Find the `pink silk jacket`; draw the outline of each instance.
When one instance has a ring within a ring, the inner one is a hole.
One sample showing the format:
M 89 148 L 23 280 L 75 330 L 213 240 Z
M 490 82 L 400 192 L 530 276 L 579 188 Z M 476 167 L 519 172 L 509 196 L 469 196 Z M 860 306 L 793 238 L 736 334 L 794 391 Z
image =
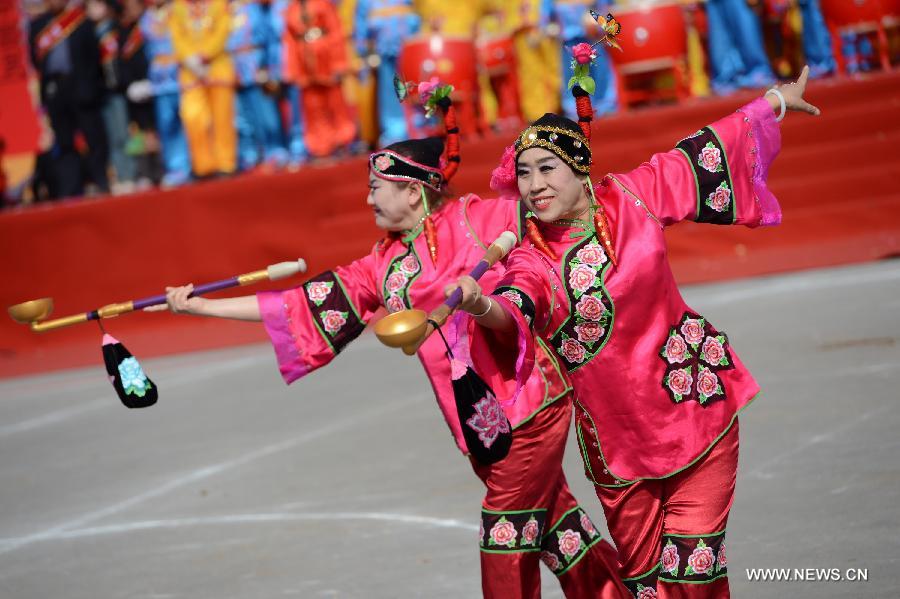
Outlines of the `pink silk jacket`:
M 471 362 L 482 377 L 512 396 L 498 399 L 516 402 L 518 390 L 529 376 L 536 342 L 550 347 L 569 373 L 580 409 L 577 431 L 589 478 L 597 484 L 617 487 L 638 479 L 667 477 L 685 468 L 707 452 L 731 426 L 740 410 L 760 392 L 757 384 L 740 361 L 726 334 L 684 303 L 667 259 L 663 227 L 685 220 L 718 224 L 775 225 L 782 220 L 779 204 L 766 185 L 769 166 L 780 149 L 780 131 L 768 102 L 759 99 L 679 142 L 673 151 L 658 154 L 629 173 L 607 175 L 595 188 L 597 200 L 604 206 L 609 220 L 618 266 L 613 265 L 591 226 L 541 224 L 541 233 L 558 258 L 553 261 L 527 241 L 508 256 L 506 273 L 492 296 L 518 323 L 517 343 L 513 344 L 464 315 L 457 315 L 456 325 L 467 333 Z
M 519 202 L 504 200 L 484 200 L 472 194 L 446 204 L 432 216 L 437 233 L 438 244 L 437 265 L 433 265 L 424 236 L 420 234 L 409 242 L 377 243 L 368 255 L 349 264 L 318 275 L 297 288 L 282 291 L 262 292 L 257 295 L 263 322 L 274 347 L 280 371 L 285 381 L 290 383 L 327 364 L 362 331 L 379 308 L 383 306 L 390 312 L 411 308 L 431 311 L 445 300 L 444 287 L 466 273 L 480 261 L 488 245 L 504 231 L 509 230 L 521 235 L 524 211 Z M 523 380 L 524 388 L 520 400 L 503 408 L 513 428 L 529 420 L 533 415 L 572 389 L 552 354 L 538 351 L 537 360 L 544 369 L 535 369 Z M 451 370 L 443 342 L 436 333 L 421 346 L 418 356 L 432 385 L 437 401 L 460 450 L 467 453 L 452 389 Z M 502 274 L 502 265 L 498 264 L 483 276 L 482 280 L 493 288 Z M 458 335 L 453 327 L 444 327 L 450 343 L 458 344 Z

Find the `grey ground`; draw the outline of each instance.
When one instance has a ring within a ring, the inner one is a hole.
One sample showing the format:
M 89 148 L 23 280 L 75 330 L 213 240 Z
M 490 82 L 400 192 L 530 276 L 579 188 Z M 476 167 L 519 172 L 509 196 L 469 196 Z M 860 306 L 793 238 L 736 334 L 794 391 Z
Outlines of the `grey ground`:
M 106 599 L 334 597 L 368 598 L 480 596 L 476 540 L 481 486 L 455 448 L 416 362 L 366 335 L 329 367 L 288 388 L 278 378 L 271 350 L 263 345 L 144 361 L 144 367 L 163 389 L 159 405 L 132 412 L 120 406 L 99 367 L 0 382 L 0 597 L 19 599 Z M 765 392 L 742 416 L 740 480 L 728 532 L 729 568 L 735 597 L 897 597 L 900 577 L 900 261 L 685 288 L 688 302 L 727 333 Z M 868 568 L 868 582 L 749 582 L 744 568 Z M 580 459 L 570 443 L 565 466 L 576 495 L 599 524 L 603 513 L 580 469 Z M 561 597 L 551 574 L 544 571 L 544 597 Z

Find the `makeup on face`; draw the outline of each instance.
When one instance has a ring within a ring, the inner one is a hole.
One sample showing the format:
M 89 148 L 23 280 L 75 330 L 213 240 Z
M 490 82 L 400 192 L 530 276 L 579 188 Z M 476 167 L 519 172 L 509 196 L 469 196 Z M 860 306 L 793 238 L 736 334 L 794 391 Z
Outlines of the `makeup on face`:
M 541 221 L 550 222 L 563 217 L 575 217 L 589 207 L 589 201 L 584 193 L 583 180 L 569 166 L 553 153 L 542 148 L 530 148 L 519 155 L 516 166 L 517 179 L 520 194 L 527 206 Z
M 373 209 L 376 226 L 386 231 L 402 231 L 412 228 L 418 219 L 417 208 L 410 204 L 410 190 L 407 184 L 388 181 L 380 178 L 370 172 L 368 186 L 367 204 Z

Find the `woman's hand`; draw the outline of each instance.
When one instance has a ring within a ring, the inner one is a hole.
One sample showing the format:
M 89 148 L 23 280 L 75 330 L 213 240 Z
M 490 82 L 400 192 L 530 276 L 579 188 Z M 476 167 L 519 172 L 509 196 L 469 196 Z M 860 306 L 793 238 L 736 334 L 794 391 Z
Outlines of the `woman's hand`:
M 790 111 L 801 111 L 818 117 L 821 113 L 820 109 L 807 102 L 803 97 L 806 87 L 809 75 L 809 68 L 807 64 L 803 69 L 797 81 L 783 85 L 777 85 L 773 87 L 782 93 L 784 98 L 786 109 Z M 776 114 L 779 114 L 781 109 L 781 102 L 775 93 L 766 93 L 765 97 Z
M 483 296 L 482 291 L 478 283 L 471 277 L 467 275 L 459 278 L 457 284 L 451 284 L 446 286 L 444 290 L 445 296 L 449 297 L 458 288 L 462 289 L 462 299 L 458 307 L 472 314 L 483 314 L 486 310 L 488 306 L 488 300 Z
M 193 292 L 194 288 L 193 284 L 188 285 L 179 287 L 166 287 L 166 304 L 161 304 L 144 308 L 145 311 L 150 312 L 168 310 L 175 314 L 188 314 L 199 315 L 203 313 L 203 309 L 207 301 L 204 297 L 187 297 Z

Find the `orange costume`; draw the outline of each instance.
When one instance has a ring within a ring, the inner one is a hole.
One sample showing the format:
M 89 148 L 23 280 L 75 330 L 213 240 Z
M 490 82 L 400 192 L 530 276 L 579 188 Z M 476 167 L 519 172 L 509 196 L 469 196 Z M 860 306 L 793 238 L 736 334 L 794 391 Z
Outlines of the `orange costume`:
M 234 172 L 236 168 L 235 90 L 235 72 L 230 56 L 225 52 L 231 21 L 226 0 L 175 0 L 172 7 L 170 26 L 175 56 L 179 64 L 179 83 L 181 87 L 180 115 L 186 131 L 191 157 L 192 169 L 197 176 Z
M 327 156 L 340 147 L 350 144 L 355 138 L 356 130 L 342 91 L 341 80 L 349 67 L 344 33 L 337 11 L 330 0 L 296 0 L 290 4 L 285 15 L 286 26 L 283 39 L 285 64 L 285 78 L 302 88 L 302 102 L 306 128 L 306 146 L 313 156 Z

